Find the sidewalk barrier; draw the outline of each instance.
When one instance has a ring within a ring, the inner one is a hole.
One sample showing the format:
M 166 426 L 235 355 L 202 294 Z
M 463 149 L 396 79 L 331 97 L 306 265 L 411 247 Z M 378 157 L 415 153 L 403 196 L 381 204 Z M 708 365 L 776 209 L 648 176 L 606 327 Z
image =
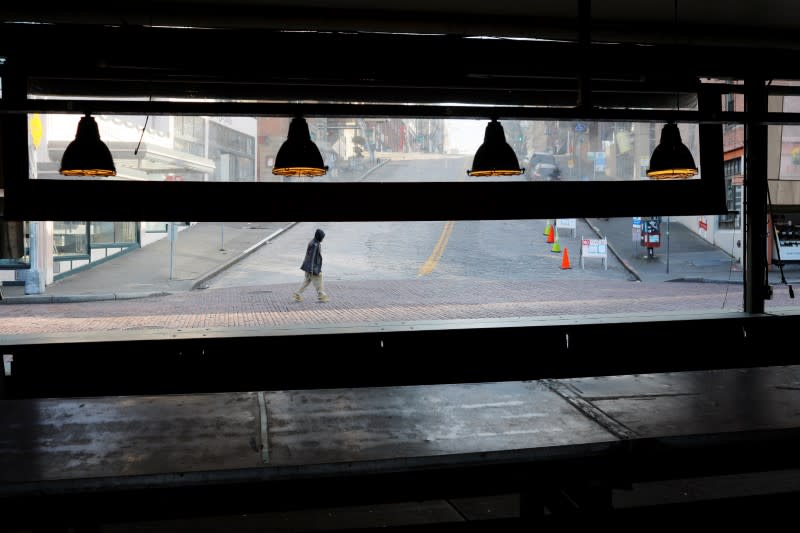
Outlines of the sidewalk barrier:
M 561 269 L 569 269 L 571 268 L 569 260 L 568 252 L 568 248 L 566 247 L 565 247 L 563 252 L 562 259 Z

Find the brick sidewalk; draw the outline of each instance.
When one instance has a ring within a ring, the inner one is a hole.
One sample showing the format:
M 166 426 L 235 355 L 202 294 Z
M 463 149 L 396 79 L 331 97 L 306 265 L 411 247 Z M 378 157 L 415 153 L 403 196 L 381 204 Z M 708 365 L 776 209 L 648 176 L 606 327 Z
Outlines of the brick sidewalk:
M 495 320 L 563 319 L 580 315 L 584 321 L 587 316 L 607 318 L 611 315 L 623 315 L 640 319 L 646 315 L 703 312 L 741 312 L 742 292 L 740 285 L 693 283 L 669 283 L 647 284 L 618 281 L 573 280 L 567 283 L 518 281 L 417 279 L 346 282 L 330 282 L 325 286 L 332 300 L 328 303 L 320 303 L 311 298 L 299 303 L 291 299 L 296 284 L 263 285 L 224 289 L 210 289 L 182 292 L 160 297 L 120 300 L 50 304 L 0 306 L 0 335 L 35 335 L 71 332 L 99 332 L 149 330 L 228 330 L 232 328 L 259 328 L 312 327 L 330 325 L 379 324 L 461 320 Z M 771 304 L 780 305 L 779 293 Z

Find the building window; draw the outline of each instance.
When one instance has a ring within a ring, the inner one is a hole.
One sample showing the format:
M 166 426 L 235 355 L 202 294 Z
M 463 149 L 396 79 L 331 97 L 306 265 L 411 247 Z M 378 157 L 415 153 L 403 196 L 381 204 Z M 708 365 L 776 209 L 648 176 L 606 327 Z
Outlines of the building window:
M 205 156 L 205 121 L 202 117 L 190 116 L 175 116 L 175 135 L 174 146 L 176 150 L 181 151 L 199 156 Z
M 82 221 L 60 221 L 54 223 L 53 241 L 54 255 L 54 260 L 70 260 L 78 258 L 88 258 L 89 254 L 89 226 L 88 222 Z
M 138 241 L 136 223 L 134 222 L 91 222 L 91 247 L 124 246 L 136 245 Z
M 209 152 L 208 157 L 216 161 L 217 165 L 214 176 L 215 181 L 255 181 L 255 137 L 209 121 Z
M 0 220 L 0 269 L 10 269 L 27 268 L 29 265 L 29 223 L 26 221 L 20 221 Z
M 166 233 L 168 230 L 168 224 L 165 222 L 143 222 L 143 228 L 144 232 L 149 233 Z

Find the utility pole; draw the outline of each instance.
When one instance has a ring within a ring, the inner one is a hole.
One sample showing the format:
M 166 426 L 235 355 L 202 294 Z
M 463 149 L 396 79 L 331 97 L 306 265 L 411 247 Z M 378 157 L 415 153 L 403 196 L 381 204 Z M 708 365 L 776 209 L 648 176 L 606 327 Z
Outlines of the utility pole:
M 168 225 L 169 253 L 169 280 L 172 280 L 174 276 L 174 255 L 175 241 L 177 237 L 177 230 L 175 222 L 169 222 Z

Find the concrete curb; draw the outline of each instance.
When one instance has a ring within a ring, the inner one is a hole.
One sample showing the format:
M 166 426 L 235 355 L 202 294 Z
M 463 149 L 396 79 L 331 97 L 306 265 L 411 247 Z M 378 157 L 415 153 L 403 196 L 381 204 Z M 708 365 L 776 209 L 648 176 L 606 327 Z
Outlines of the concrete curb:
M 643 277 L 637 272 L 635 268 L 628 263 L 615 249 L 609 241 L 607 243 L 608 248 L 617 259 L 623 266 L 627 270 L 636 278 L 636 281 L 641 282 Z M 586 223 L 597 235 L 601 239 L 606 237 L 596 226 L 591 223 L 588 219 L 584 218 L 584 220 Z
M 212 278 L 229 268 L 251 254 L 256 250 L 268 243 L 276 237 L 295 226 L 298 222 L 291 222 L 289 225 L 276 231 L 243 251 L 241 253 L 215 268 L 199 277 L 193 282 L 189 290 L 193 290 Z
M 136 299 L 141 298 L 165 296 L 172 294 L 176 294 L 180 291 L 155 291 L 153 292 L 104 293 L 94 294 L 62 295 L 54 295 L 38 294 L 18 296 L 4 296 L 0 301 L 0 305 L 23 304 L 42 304 L 65 303 L 97 301 L 120 300 Z

